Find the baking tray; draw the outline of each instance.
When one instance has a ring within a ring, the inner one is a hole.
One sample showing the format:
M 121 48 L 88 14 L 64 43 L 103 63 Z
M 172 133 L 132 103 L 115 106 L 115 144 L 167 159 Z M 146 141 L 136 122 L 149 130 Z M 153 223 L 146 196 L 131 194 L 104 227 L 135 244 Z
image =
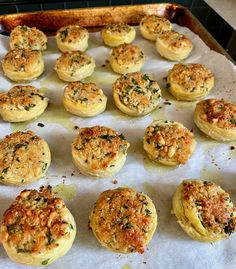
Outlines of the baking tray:
M 76 23 L 87 28 L 91 31 L 95 31 L 98 30 L 105 25 L 116 22 L 121 22 L 136 25 L 140 22 L 141 18 L 145 15 L 155 14 L 166 17 L 168 19 L 173 23 L 189 28 L 190 30 L 199 35 L 201 39 L 205 42 L 208 47 L 224 55 L 233 62 L 233 60 L 230 56 L 224 49 L 211 35 L 193 14 L 185 7 L 178 4 L 168 3 L 163 3 L 161 4 L 150 4 L 126 6 L 118 6 L 102 7 L 60 10 L 47 11 L 24 13 L 20 13 L 0 16 L 0 33 L 7 34 L 18 25 L 25 25 L 43 30 L 48 35 L 53 35 L 57 29 L 65 25 Z

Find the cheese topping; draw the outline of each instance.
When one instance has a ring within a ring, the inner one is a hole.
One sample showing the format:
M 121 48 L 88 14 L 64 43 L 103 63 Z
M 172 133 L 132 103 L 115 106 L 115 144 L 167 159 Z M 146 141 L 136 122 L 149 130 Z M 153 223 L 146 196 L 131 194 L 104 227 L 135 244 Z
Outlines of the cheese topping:
M 123 35 L 125 35 L 130 32 L 133 31 L 133 27 L 128 25 L 129 24 L 119 23 L 113 23 L 115 24 L 110 24 L 105 26 L 102 30 L 112 34 Z
M 39 30 L 34 27 L 31 28 L 27 26 L 16 26 L 12 31 L 10 35 L 10 43 L 11 49 L 19 49 L 40 50 L 45 50 L 47 46 L 47 38 L 43 32 Z
M 39 105 L 40 105 L 41 102 L 45 100 L 44 94 L 38 91 L 39 90 L 32 86 L 15 86 L 7 92 L 5 93 L 1 93 L 0 96 L 0 107 L 1 109 L 14 110 L 24 110 L 29 111 L 33 108 Z
M 76 43 L 77 41 L 85 38 L 88 37 L 88 33 L 87 29 L 84 28 L 79 26 L 80 25 L 68 25 L 59 29 L 56 35 L 56 37 L 60 37 L 60 41 L 64 43 Z
M 166 19 L 166 18 L 155 15 L 145 16 L 141 21 L 141 25 L 150 33 L 158 34 L 164 31 L 170 31 L 172 27 L 172 26 L 169 20 Z
M 148 75 L 137 72 L 138 73 L 131 73 L 124 75 L 117 79 L 113 86 L 113 91 L 118 94 L 121 102 L 132 110 L 136 110 L 140 113 L 145 113 L 146 111 L 150 111 L 150 108 L 155 108 L 160 101 L 161 97 L 161 91 L 159 86 L 157 82 L 150 79 Z
M 145 136 L 146 142 L 152 146 L 153 150 L 152 154 L 155 158 L 159 160 L 166 159 L 170 159 L 175 160 L 181 164 L 187 163 L 186 162 L 192 153 L 192 147 L 194 140 L 194 135 L 185 127 L 181 123 L 168 121 L 154 121 L 151 125 L 147 127 Z
M 81 128 L 80 132 L 76 140 L 72 145 L 72 149 L 73 148 L 77 157 L 83 160 L 84 164 L 89 166 L 91 170 L 103 170 L 109 167 L 115 166 L 117 159 L 122 155 L 126 155 L 129 144 L 125 139 L 124 134 L 119 134 L 115 131 L 106 127 L 100 126 L 93 126 L 95 127 Z
M 185 91 L 190 93 L 195 91 L 204 93 L 209 91 L 208 86 L 209 81 L 213 79 L 213 75 L 212 72 L 201 64 L 183 64 L 179 63 L 181 64 L 175 64 L 173 68 L 170 70 L 167 78 L 167 82 L 170 83 L 175 83 L 179 85 L 184 86 L 183 87 Z
M 93 209 L 90 219 L 90 225 L 94 232 L 101 241 L 106 244 L 106 246 L 114 250 L 122 250 L 126 252 L 137 252 L 142 253 L 144 252 L 144 248 L 150 236 L 149 234 L 153 231 L 154 222 L 152 214 L 156 214 L 150 210 L 150 203 L 147 198 L 143 193 L 138 193 L 131 189 L 127 188 L 117 188 L 119 189 L 105 191 L 100 196 Z
M 227 102 L 222 99 L 220 100 L 213 99 L 209 99 L 202 101 L 197 104 L 202 106 L 203 113 L 199 116 L 208 122 L 216 124 L 218 127 L 228 129 L 232 128 L 236 128 L 236 105 L 232 103 Z
M 218 186 L 213 183 L 204 181 L 198 181 L 184 181 L 183 186 L 182 193 L 182 197 L 183 201 L 188 203 L 191 208 L 196 209 L 199 218 L 202 224 L 206 229 L 215 233 L 224 233 L 229 235 L 236 230 L 236 210 L 230 198 L 229 194 L 224 191 Z
M 15 201 L 7 210 L 4 214 L 1 226 L 1 238 L 2 242 L 6 243 L 11 247 L 15 249 L 17 253 L 40 253 L 46 250 L 50 250 L 58 247 L 57 240 L 63 237 L 68 238 L 70 234 L 71 224 L 66 221 L 63 216 L 63 210 L 65 205 L 62 199 L 53 197 L 51 191 L 51 187 L 49 186 L 46 188 L 42 187 L 40 191 L 32 190 L 24 190 L 17 196 Z

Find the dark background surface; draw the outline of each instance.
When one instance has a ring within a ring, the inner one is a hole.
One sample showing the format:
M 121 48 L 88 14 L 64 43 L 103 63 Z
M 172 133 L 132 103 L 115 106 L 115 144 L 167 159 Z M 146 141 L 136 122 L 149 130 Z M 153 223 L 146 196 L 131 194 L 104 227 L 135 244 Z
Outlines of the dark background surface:
M 47 1 L 39 0 L 31 0 L 33 1 L 25 0 L 18 1 L 16 0 L 10 0 L 6 1 L 0 0 L 0 14 L 6 14 L 22 12 L 36 11 L 58 9 L 68 9 L 86 7 L 110 6 L 113 5 L 130 5 L 134 4 L 157 3 L 161 3 L 164 1 L 144 0 L 121 0 L 117 1 L 113 0 L 106 0 L 94 1 L 96 0 L 84 1 L 79 0 L 71 1 L 59 1 L 51 0 Z M 225 49 L 236 61 L 236 31 L 227 23 L 212 9 L 202 0 L 191 0 L 173 1 L 171 0 L 167 2 L 172 2 L 180 4 L 189 8 L 190 10 L 213 36 Z

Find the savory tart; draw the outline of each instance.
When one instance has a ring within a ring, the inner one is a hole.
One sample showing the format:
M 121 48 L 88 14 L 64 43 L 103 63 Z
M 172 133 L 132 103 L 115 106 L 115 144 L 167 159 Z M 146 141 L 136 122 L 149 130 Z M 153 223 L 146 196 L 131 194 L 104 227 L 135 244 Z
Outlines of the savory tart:
M 214 242 L 228 237 L 236 230 L 236 210 L 232 202 L 228 193 L 224 191 L 221 187 L 211 182 L 199 180 L 184 180 L 178 187 L 173 197 L 173 208 L 172 212 L 177 218 L 179 224 L 188 235 L 195 240 L 206 242 Z
M 188 37 L 177 32 L 172 30 L 172 31 L 163 32 L 159 34 L 156 40 L 156 49 L 159 54 L 163 57 L 169 60 L 174 61 L 180 61 L 186 59 L 189 55 L 192 50 L 193 46 L 192 42 Z
M 82 174 L 89 176 L 97 177 L 101 178 L 108 177 L 118 172 L 123 166 L 126 160 L 127 151 L 129 144 L 126 140 L 123 134 L 120 134 L 113 130 L 109 128 L 102 126 L 95 126 L 93 127 L 81 128 L 78 136 L 72 144 L 72 156 L 75 164 Z
M 44 71 L 44 63 L 41 51 L 31 50 L 14 49 L 14 50 L 9 51 L 5 56 L 2 61 L 2 66 L 4 73 L 7 77 L 13 81 L 18 82 L 23 82 L 23 83 L 31 81 L 39 77 Z
M 172 29 L 172 25 L 169 20 L 163 17 L 153 14 L 154 15 L 150 15 L 143 17 L 140 23 L 140 31 L 143 37 L 149 40 L 155 41 L 160 33 L 167 31 L 169 31 Z
M 221 100 L 217 99 L 207 99 L 197 103 L 194 114 L 194 121 L 200 130 L 210 137 L 216 140 L 223 141 L 231 141 L 236 140 L 236 105 L 232 103 L 226 101 L 222 99 Z
M 127 24 L 121 23 L 116 23 L 112 24 L 109 24 L 102 29 L 101 34 L 103 40 L 106 45 L 111 47 L 115 47 L 125 43 L 128 44 L 129 44 L 135 39 L 136 33 L 135 28 Z
M 196 146 L 196 142 L 193 133 L 183 126 L 183 124 L 176 122 L 164 120 L 157 120 L 147 127 L 143 140 L 144 149 L 151 160 L 158 163 L 166 165 L 173 166 L 181 164 L 185 164 L 191 156 Z
M 103 112 L 106 108 L 107 98 L 104 94 L 102 90 L 96 84 L 92 83 L 84 83 L 79 81 L 70 83 L 65 87 L 63 98 L 63 103 L 67 111 L 78 116 L 83 117 L 90 117 L 95 116 Z
M 83 52 L 87 49 L 88 45 L 89 34 L 86 28 L 80 27 L 81 26 L 74 24 L 76 25 L 70 25 L 64 26 L 59 29 L 56 34 L 56 42 L 58 47 L 60 51 L 64 52 L 69 51 L 78 51 L 78 50 Z
M 114 72 L 122 74 L 136 72 L 140 71 L 144 64 L 145 60 L 145 56 L 143 52 L 138 46 L 131 44 L 122 44 L 118 46 L 114 48 L 113 47 L 112 53 L 110 59 L 110 63 L 112 68 Z
M 97 239 L 101 244 L 101 245 L 114 252 L 125 253 L 138 252 L 143 253 L 146 246 L 152 238 L 157 225 L 157 216 L 154 204 L 150 198 L 143 193 L 130 188 L 116 188 L 118 189 L 109 190 L 102 192 L 90 213 L 89 221 L 89 225 Z
M 117 79 L 113 86 L 113 96 L 116 106 L 123 112 L 131 116 L 142 116 L 147 114 L 156 109 L 160 102 L 161 98 L 161 91 L 159 86 L 157 82 L 151 79 L 147 74 L 143 74 L 139 72 L 131 73 L 124 75 Z
M 50 165 L 51 160 L 51 156 L 49 147 L 46 141 L 41 138 L 31 131 L 27 131 L 23 132 L 19 131 L 6 136 L 0 143 L 0 183 L 11 185 L 22 185 L 31 183 L 39 179 L 44 176 L 48 169 Z
M 80 51 L 71 51 L 67 52 L 64 52 L 56 61 L 55 66 L 54 68 L 57 73 L 57 74 L 60 79 L 68 82 L 72 82 L 81 80 L 89 76 L 93 73 L 95 66 L 95 62 L 93 58 L 87 54 Z
M 16 199 L 6 211 L 3 216 L 0 232 L 1 239 L 4 248 L 11 259 L 16 262 L 24 265 L 33 266 L 43 266 L 48 265 L 68 252 L 72 245 L 76 235 L 76 225 L 73 217 L 61 198 L 55 197 L 53 196 L 50 185 L 49 187 L 41 187 L 39 191 L 35 190 L 27 189 L 21 192 L 16 198 Z
M 45 97 L 43 93 L 36 88 L 32 86 L 26 86 L 18 85 L 20 86 L 15 86 L 8 91 L 0 94 L 0 114 L 3 120 L 10 122 L 22 122 L 33 119 L 41 115 L 45 110 L 48 104 L 48 98 Z
M 195 101 L 203 98 L 209 94 L 214 85 L 214 77 L 211 71 L 202 64 L 184 64 L 180 63 L 174 65 L 172 69 L 168 71 L 167 82 L 168 88 L 170 92 L 177 100 L 188 101 Z
M 33 27 L 32 28 L 25 25 L 21 26 L 18 26 L 13 29 L 10 34 L 10 47 L 13 51 L 15 49 L 36 50 L 42 51 L 46 50 L 47 46 L 47 38 L 45 34 L 37 28 Z

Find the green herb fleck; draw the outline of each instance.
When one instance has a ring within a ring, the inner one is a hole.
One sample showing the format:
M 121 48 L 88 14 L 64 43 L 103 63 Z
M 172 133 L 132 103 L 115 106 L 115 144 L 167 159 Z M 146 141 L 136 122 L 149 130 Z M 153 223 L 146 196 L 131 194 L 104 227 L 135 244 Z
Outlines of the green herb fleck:
M 116 137 L 114 135 L 110 135 L 106 134 L 104 135 L 100 135 L 99 138 L 105 139 L 109 141 L 110 142 L 112 141 L 110 140 Z
M 43 265 L 47 265 L 50 259 L 47 259 L 43 261 L 40 263 Z
M 130 229 L 134 226 L 129 222 L 128 222 L 124 224 L 123 228 L 126 229 Z
M 143 79 L 147 81 L 151 79 L 147 76 L 149 75 L 144 74 L 143 77 Z
M 49 164 L 45 163 L 44 163 L 42 167 L 42 173 L 44 173 L 47 168 L 47 165 Z
M 7 167 L 3 169 L 2 172 L 3 173 L 5 173 L 6 174 L 9 168 L 10 167 Z
M 22 178 L 21 183 L 24 183 L 25 180 L 23 179 Z
M 26 106 L 24 106 L 24 109 L 27 111 L 31 110 L 29 109 L 32 108 L 36 106 L 35 104 L 30 104 Z
M 153 213 L 148 209 L 146 208 L 145 211 L 146 216 L 149 216 Z
M 126 140 L 125 136 L 122 134 L 119 135 L 119 136 L 121 140 Z
M 74 230 L 74 228 L 72 224 L 69 224 L 70 229 L 73 230 Z
M 64 41 L 68 35 L 68 29 L 66 29 L 60 33 L 61 40 Z
M 171 85 L 170 83 L 167 83 L 166 86 L 167 89 L 169 89 Z

